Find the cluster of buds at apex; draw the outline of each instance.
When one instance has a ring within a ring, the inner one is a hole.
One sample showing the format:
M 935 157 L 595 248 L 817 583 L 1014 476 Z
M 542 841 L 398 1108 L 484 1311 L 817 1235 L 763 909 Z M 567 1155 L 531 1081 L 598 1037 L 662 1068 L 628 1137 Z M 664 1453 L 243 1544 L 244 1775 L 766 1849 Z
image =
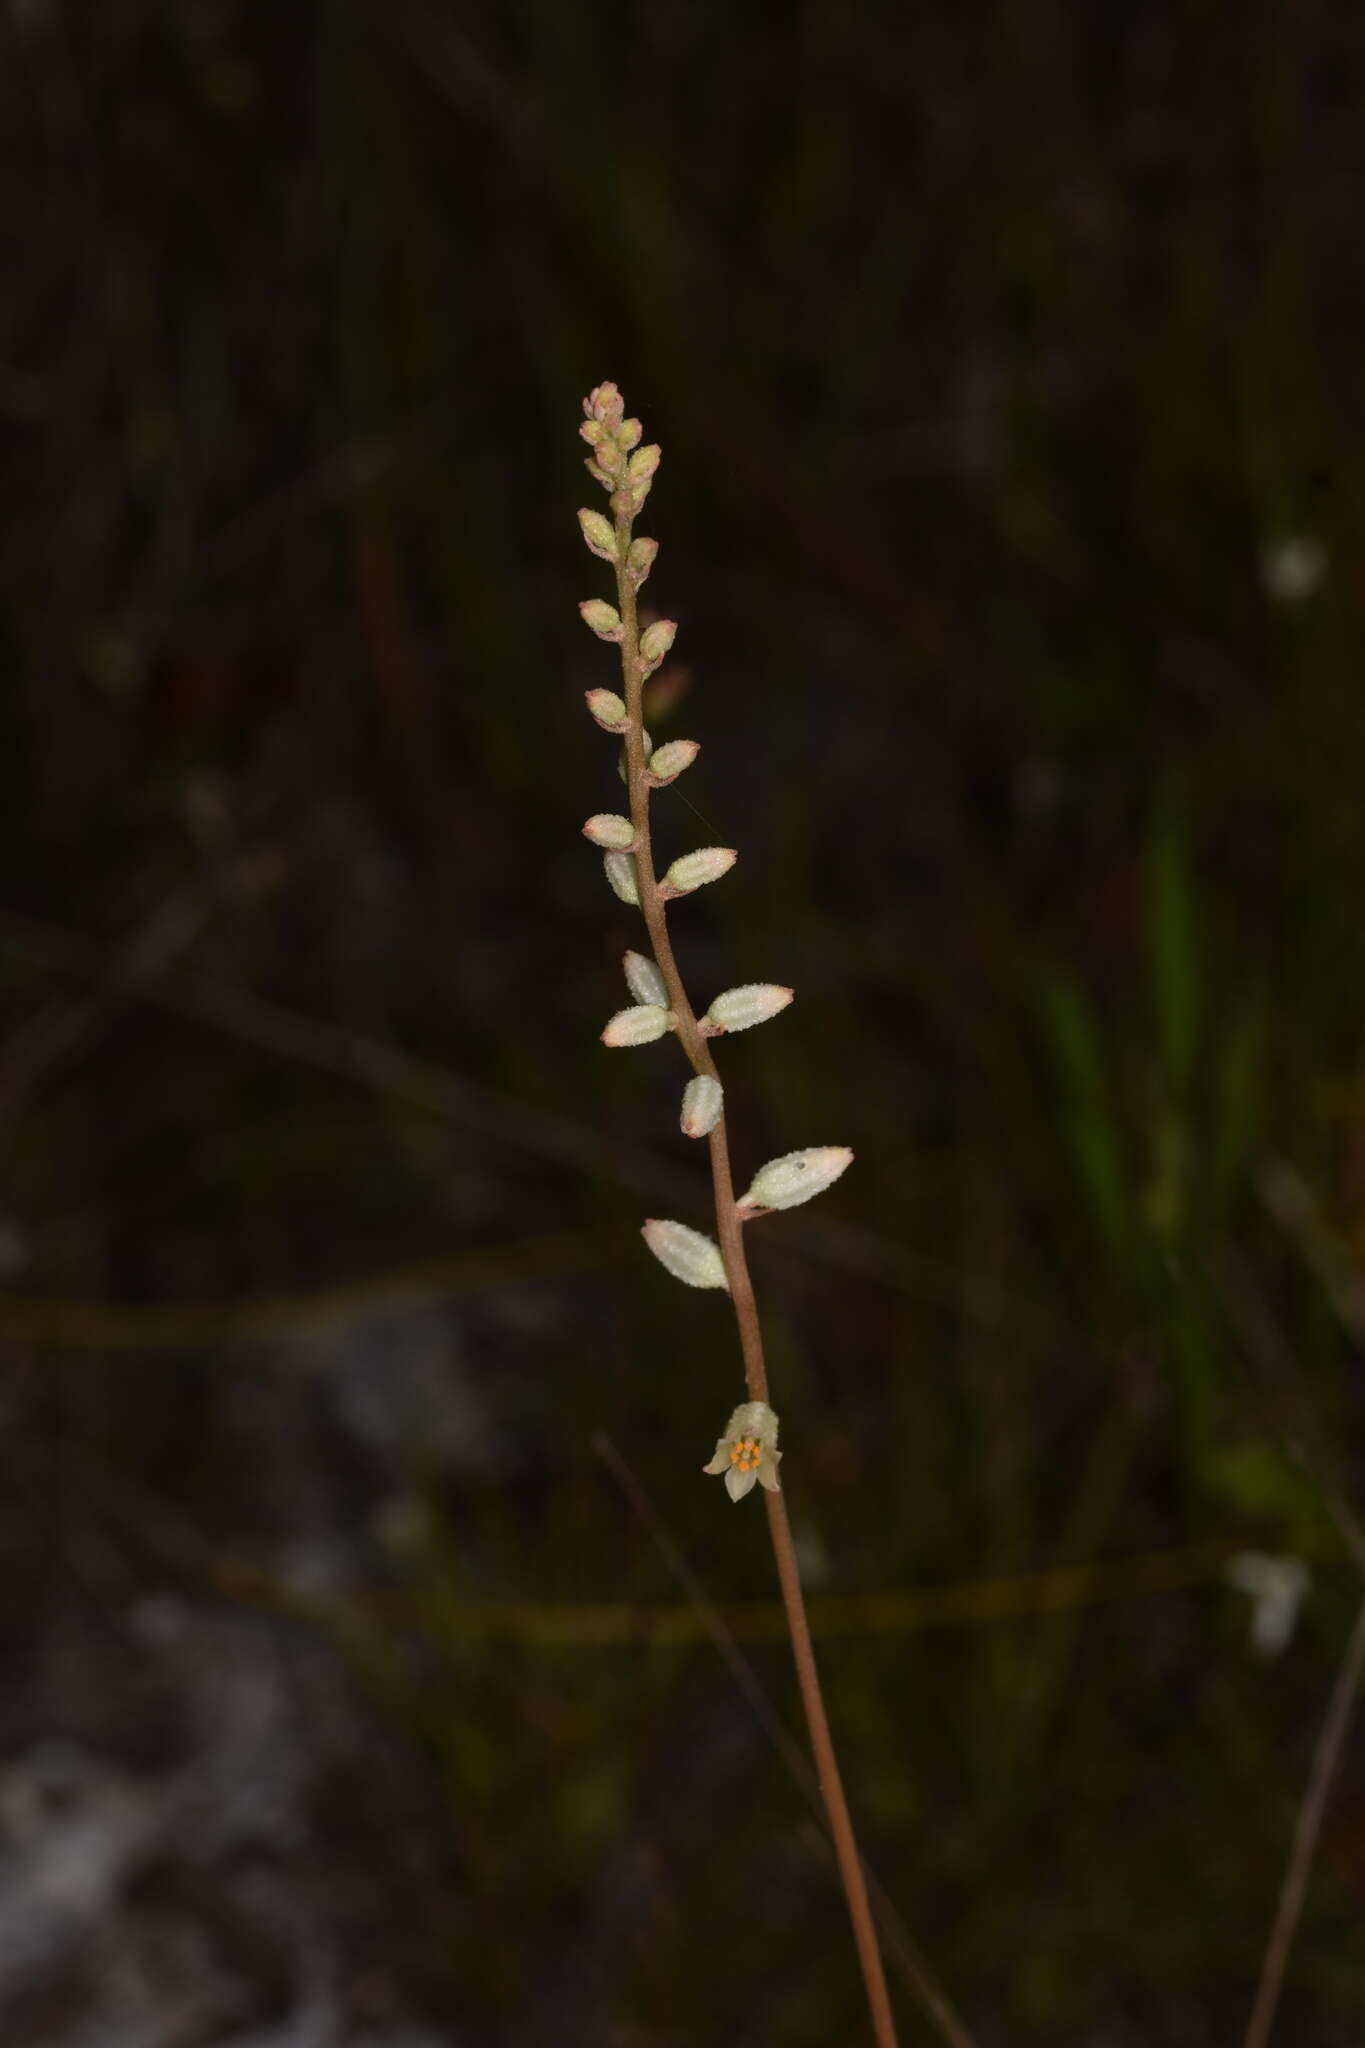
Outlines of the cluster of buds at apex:
M 615 529 L 611 522 L 598 512 L 581 507 L 577 515 L 586 545 L 594 555 L 613 563 L 619 559 Z
M 653 1003 L 643 1003 L 619 1011 L 611 1018 L 601 1034 L 602 1043 L 612 1049 L 647 1044 L 662 1038 L 673 1026 L 673 1016 L 667 1008 Z
M 650 756 L 645 778 L 647 785 L 653 788 L 665 787 L 676 779 L 696 758 L 701 748 L 696 741 L 682 739 L 666 743 Z
M 653 672 L 665 658 L 672 646 L 677 632 L 677 621 L 659 618 L 646 627 L 640 638 L 640 651 L 646 674 Z
M 680 1123 L 683 1134 L 694 1139 L 706 1136 L 719 1121 L 723 1111 L 723 1090 L 720 1082 L 711 1075 L 701 1074 L 695 1076 L 687 1085 L 683 1093 Z
M 653 959 L 629 949 L 624 955 L 623 966 L 627 987 L 638 1003 L 667 1006 L 668 1000 L 666 985 L 662 973 Z
M 733 1411 L 711 1459 L 702 1469 L 708 1474 L 724 1476 L 727 1493 L 734 1502 L 740 1500 L 757 1484 L 772 1492 L 781 1491 L 777 1469 L 782 1453 L 777 1449 L 778 1418 L 766 1402 L 745 1402 Z
M 762 1166 L 735 1210 L 741 1222 L 771 1211 L 792 1208 L 822 1192 L 841 1176 L 853 1159 L 852 1149 L 841 1146 L 805 1148 L 776 1158 Z
M 585 699 L 591 716 L 604 731 L 620 733 L 629 722 L 627 706 L 619 694 L 604 688 L 596 688 L 585 692 Z
M 605 381 L 593 389 L 582 403 L 587 424 L 580 430 L 586 439 L 594 443 L 603 431 L 615 431 L 620 425 L 624 411 L 624 402 L 615 382 Z
M 593 814 L 582 827 L 583 835 L 599 848 L 623 852 L 633 852 L 639 844 L 638 836 L 630 819 L 616 814 Z
M 642 1235 L 650 1250 L 671 1275 L 689 1286 L 700 1288 L 728 1288 L 721 1251 L 712 1239 L 682 1223 L 667 1219 L 649 1219 L 642 1227 Z
M 637 907 L 640 901 L 636 865 L 632 855 L 623 852 L 609 851 L 604 855 L 604 869 L 608 883 L 619 901 Z
M 721 877 L 731 869 L 738 857 L 735 848 L 707 847 L 679 857 L 672 862 L 664 875 L 659 892 L 663 898 L 668 899 L 689 893 Z
M 640 447 L 643 429 L 638 419 L 624 417 L 624 402 L 615 384 L 608 383 L 597 386 L 584 402 L 585 419 L 579 431 L 593 451 L 586 464 L 590 475 L 612 493 L 612 509 L 618 518 L 629 518 L 642 506 L 659 460 L 658 446 Z
M 770 984 L 748 984 L 725 991 L 714 1000 L 700 1023 L 704 1035 L 709 1036 L 748 1029 L 779 1014 L 794 1000 L 794 990 L 785 986 Z
M 626 571 L 630 582 L 638 589 L 648 577 L 658 552 L 659 543 L 654 539 L 646 537 L 637 537 L 630 542 L 626 558 Z
M 620 643 L 624 636 L 624 628 L 617 609 L 603 599 L 591 599 L 580 603 L 579 610 L 585 624 L 600 638 L 608 642 Z

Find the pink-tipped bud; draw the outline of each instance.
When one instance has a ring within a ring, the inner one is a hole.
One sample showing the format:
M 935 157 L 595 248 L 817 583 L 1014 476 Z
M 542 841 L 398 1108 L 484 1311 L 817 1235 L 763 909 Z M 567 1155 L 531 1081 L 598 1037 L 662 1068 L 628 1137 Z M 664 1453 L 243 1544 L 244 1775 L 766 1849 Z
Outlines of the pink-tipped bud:
M 642 438 L 642 425 L 639 419 L 631 417 L 623 420 L 615 435 L 618 446 L 627 451 L 635 449 Z
M 637 448 L 630 457 L 627 471 L 628 481 L 634 486 L 651 479 L 657 470 L 661 459 L 661 447 L 657 444 L 649 444 Z
M 590 629 L 601 639 L 619 643 L 624 637 L 624 628 L 616 608 L 603 600 L 593 599 L 580 603 L 579 608 L 581 616 Z
M 593 814 L 582 827 L 583 835 L 601 849 L 626 852 L 633 851 L 637 844 L 637 835 L 630 819 L 616 814 Z
M 666 743 L 650 757 L 646 780 L 651 787 L 664 787 L 674 781 L 695 759 L 700 751 L 698 743 L 690 740 L 679 740 Z
M 826 1146 L 805 1149 L 775 1158 L 761 1168 L 736 1208 L 741 1220 L 764 1211 L 786 1209 L 803 1203 L 823 1191 L 842 1175 L 853 1159 L 852 1149 L 840 1146 Z
M 714 1241 L 680 1222 L 664 1219 L 648 1219 L 642 1228 L 642 1235 L 650 1250 L 671 1275 L 688 1285 L 700 1288 L 724 1288 L 728 1286 L 722 1256 Z
M 727 990 L 715 999 L 701 1022 L 707 1035 L 744 1030 L 776 1016 L 792 1002 L 795 992 L 789 987 L 770 984 L 749 984 Z
M 613 564 L 618 558 L 615 528 L 602 514 L 587 508 L 580 508 L 577 515 L 586 545 L 593 554 Z
M 602 687 L 585 692 L 585 700 L 591 715 L 597 724 L 605 731 L 619 733 L 628 723 L 627 707 L 623 699 L 616 693 Z
M 693 1138 L 699 1138 L 708 1134 L 718 1122 L 723 1110 L 723 1091 L 720 1082 L 711 1075 L 696 1075 L 684 1089 L 680 1122 L 683 1134 Z
M 666 871 L 661 891 L 666 897 L 686 894 L 719 878 L 729 871 L 737 859 L 737 851 L 731 848 L 707 847 L 677 858 Z
M 626 561 L 627 573 L 630 580 L 638 589 L 648 576 L 658 552 L 659 543 L 654 538 L 640 537 L 632 540 L 628 549 Z
M 601 1034 L 602 1043 L 611 1048 L 622 1048 L 650 1043 L 664 1036 L 672 1027 L 672 1015 L 666 1008 L 653 1004 L 639 1004 L 614 1014 Z
M 606 381 L 595 387 L 584 401 L 584 411 L 589 419 L 602 422 L 613 430 L 621 420 L 624 410 L 624 403 L 618 388 L 614 382 Z
M 651 669 L 659 665 L 671 649 L 678 629 L 676 620 L 660 619 L 653 622 L 645 629 L 640 638 L 640 649 L 642 657 Z

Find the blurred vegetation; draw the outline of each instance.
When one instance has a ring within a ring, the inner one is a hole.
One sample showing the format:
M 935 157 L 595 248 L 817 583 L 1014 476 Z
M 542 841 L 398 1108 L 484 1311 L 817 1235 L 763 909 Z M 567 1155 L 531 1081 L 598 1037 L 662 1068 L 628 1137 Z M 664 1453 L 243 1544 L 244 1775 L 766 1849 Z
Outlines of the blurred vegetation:
M 590 1442 L 606 1432 L 787 1724 L 797 1720 L 759 1521 L 720 1505 L 696 1474 L 740 1385 L 730 1328 L 639 1253 L 649 1203 L 704 1223 L 708 1198 L 666 1050 L 608 1059 L 596 1041 L 636 929 L 577 833 L 616 785 L 580 692 L 613 677 L 573 610 L 597 585 L 578 538 L 580 393 L 609 375 L 665 450 L 648 525 L 664 546 L 648 595 L 683 624 L 650 721 L 704 754 L 659 810 L 666 845 L 739 844 L 737 874 L 673 921 L 690 985 L 789 978 L 797 1006 L 726 1059 L 740 1173 L 790 1144 L 850 1142 L 858 1164 L 820 1211 L 754 1228 L 758 1277 L 832 1712 L 870 1861 L 980 2043 L 1186 2044 L 1240 2039 L 1311 1750 L 1360 1589 L 1325 1499 L 1362 1500 L 1365 1213 L 1361 108 L 1365 19 L 1354 7 L 857 6 L 588 8 L 335 0 L 322 7 L 31 0 L 10 9 L 0 87 L 14 153 L 0 385 L 18 483 L 1 523 L 5 889 L 0 908 L 4 1291 L 6 1754 L 47 1728 L 135 1761 L 168 1743 L 110 1617 L 164 1587 L 324 1644 L 374 1758 L 374 1785 L 341 1786 L 285 1860 L 290 1886 L 342 1926 L 357 1873 L 385 1869 L 354 1972 L 453 2043 L 821 2043 L 862 2037 L 854 1961 L 811 1816 L 675 1574 Z M 1365 1764 L 1356 1748 L 1337 1787 L 1276 2038 L 1326 2048 L 1365 2032 Z M 1290 1646 L 1261 1662 L 1225 1561 L 1245 1549 L 1307 1557 L 1312 1587 Z M 370 2021 L 344 1977 L 338 2040 Z M 906 2043 L 933 2034 L 902 1991 Z M 55 1653 L 78 1635 L 89 1686 Z

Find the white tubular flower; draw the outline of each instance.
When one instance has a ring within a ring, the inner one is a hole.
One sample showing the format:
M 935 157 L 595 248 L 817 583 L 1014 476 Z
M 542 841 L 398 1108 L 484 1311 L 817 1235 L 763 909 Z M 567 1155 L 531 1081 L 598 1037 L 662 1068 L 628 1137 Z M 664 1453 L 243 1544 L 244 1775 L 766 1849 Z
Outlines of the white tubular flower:
M 630 851 L 638 844 L 637 835 L 630 819 L 616 814 L 593 814 L 582 827 L 583 835 L 595 845 L 606 850 Z
M 745 1402 L 733 1411 L 712 1458 L 702 1469 L 708 1474 L 724 1476 L 727 1491 L 733 1501 L 741 1500 L 757 1483 L 773 1493 L 781 1490 L 777 1469 L 782 1453 L 777 1449 L 778 1417 L 765 1402 Z
M 680 1122 L 683 1134 L 698 1139 L 708 1134 L 718 1122 L 723 1111 L 723 1090 L 720 1082 L 710 1075 L 701 1074 L 694 1077 L 684 1090 Z
M 826 1146 L 803 1149 L 771 1160 L 761 1168 L 737 1206 L 741 1220 L 766 1211 L 785 1209 L 799 1205 L 825 1190 L 843 1174 L 853 1157 L 852 1149 L 840 1146 Z
M 663 744 L 650 758 L 645 780 L 652 788 L 664 787 L 674 781 L 695 759 L 700 750 L 699 743 L 682 739 Z
M 714 1035 L 747 1029 L 777 1015 L 793 1001 L 795 991 L 785 986 L 769 984 L 749 984 L 725 991 L 715 999 L 701 1021 L 704 1033 Z
M 642 1234 L 647 1245 L 667 1271 L 685 1284 L 699 1288 L 728 1288 L 721 1252 L 715 1242 L 701 1233 L 677 1221 L 665 1219 L 648 1219 L 642 1227 Z
M 1252 1603 L 1250 1634 L 1251 1647 L 1258 1656 L 1268 1659 L 1278 1656 L 1287 1646 L 1294 1633 L 1300 1609 L 1311 1579 L 1307 1566 L 1297 1557 L 1269 1555 L 1257 1552 L 1242 1552 L 1233 1557 L 1226 1568 L 1229 1583 L 1250 1597 Z
M 658 1040 L 672 1028 L 672 1016 L 667 1009 L 655 1004 L 639 1004 L 614 1014 L 601 1034 L 603 1045 L 614 1048 L 642 1045 Z
M 607 852 L 604 857 L 604 869 L 608 882 L 614 893 L 623 902 L 630 905 L 639 905 L 639 897 L 635 861 L 631 855 L 620 852 Z
M 601 728 L 610 732 L 620 732 L 628 722 L 627 707 L 623 699 L 616 693 L 602 687 L 585 692 L 585 700 L 591 715 Z
M 734 864 L 738 857 L 735 848 L 707 847 L 676 858 L 665 873 L 660 894 L 671 897 L 688 893 L 723 876 Z
M 652 959 L 634 951 L 627 951 L 623 960 L 624 974 L 629 991 L 639 1004 L 655 1004 L 666 1008 L 668 1004 L 667 990 L 661 971 Z

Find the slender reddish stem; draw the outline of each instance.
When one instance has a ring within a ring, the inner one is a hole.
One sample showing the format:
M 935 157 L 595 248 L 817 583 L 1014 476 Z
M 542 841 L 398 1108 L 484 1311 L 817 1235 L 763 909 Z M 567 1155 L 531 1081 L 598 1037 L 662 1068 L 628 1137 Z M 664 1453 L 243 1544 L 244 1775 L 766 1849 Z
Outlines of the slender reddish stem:
M 850 1916 L 877 2048 L 897 2048 L 896 2031 L 862 1866 L 827 1718 L 783 1492 L 763 1494 L 810 1743 Z M 625 743 L 631 821 L 638 839 L 634 855 L 639 899 L 656 962 L 665 981 L 678 1039 L 695 1072 L 720 1080 L 714 1059 L 692 1008 L 671 946 L 665 904 L 654 872 L 642 713 L 644 663 L 640 653 L 636 590 L 625 568 L 632 520 L 616 518 L 618 608 L 625 629 L 620 649 L 628 718 Z M 708 1136 L 718 1237 L 738 1330 L 749 1398 L 767 1403 L 769 1396 L 759 1316 L 743 1243 L 743 1227 L 735 1201 L 724 1113 Z

